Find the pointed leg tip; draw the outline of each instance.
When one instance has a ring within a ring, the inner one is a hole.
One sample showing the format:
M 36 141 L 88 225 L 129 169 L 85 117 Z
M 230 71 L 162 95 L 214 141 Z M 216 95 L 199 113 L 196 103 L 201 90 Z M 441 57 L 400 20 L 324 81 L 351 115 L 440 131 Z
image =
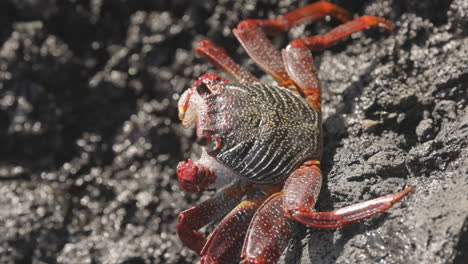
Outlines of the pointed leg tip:
M 395 194 L 394 193 L 393 200 L 390 202 L 393 204 L 401 200 L 402 199 L 414 190 L 417 187 L 414 185 L 407 185 L 409 186 L 399 192 Z
M 212 45 L 212 42 L 208 40 L 200 40 L 202 41 L 198 41 L 196 44 L 196 47 L 202 47 Z
M 196 43 L 194 48 L 195 48 L 196 53 L 202 55 L 205 53 L 207 48 L 214 45 L 211 41 L 207 40 L 201 40 Z
M 237 25 L 237 27 L 232 30 L 238 30 L 242 32 L 242 31 L 257 27 L 258 25 L 256 20 L 252 19 L 247 19 L 240 21 Z
M 409 193 L 415 190 L 416 188 L 416 186 L 414 185 L 410 185 L 412 184 L 408 185 L 408 187 L 407 187 L 402 191 L 407 191 L 404 193 Z
M 407 187 L 400 191 L 400 193 L 404 194 L 405 195 L 413 191 L 416 187 L 417 186 L 409 184 Z
M 208 57 L 212 54 L 215 56 L 217 55 L 218 56 L 226 52 L 224 48 L 221 47 L 216 45 L 212 42 L 208 40 L 200 40 L 202 41 L 198 41 L 195 45 L 195 50 L 197 54 L 202 55 Z
M 390 31 L 394 31 L 395 30 L 395 26 L 390 21 L 386 20 L 383 20 L 383 18 L 379 24 L 381 26 Z
M 393 31 L 395 28 L 395 26 L 389 21 L 385 19 L 379 18 L 381 17 L 369 16 L 363 16 L 360 18 L 366 21 L 366 22 L 369 26 L 376 25 L 384 28 L 390 31 Z

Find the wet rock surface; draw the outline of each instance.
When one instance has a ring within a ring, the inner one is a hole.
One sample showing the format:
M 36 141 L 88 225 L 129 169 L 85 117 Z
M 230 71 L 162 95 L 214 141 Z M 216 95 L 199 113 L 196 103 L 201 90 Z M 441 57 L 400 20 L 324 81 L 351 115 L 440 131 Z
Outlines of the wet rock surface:
M 175 233 L 178 213 L 212 194 L 190 195 L 182 192 L 176 180 L 175 169 L 178 161 L 190 157 L 195 146 L 193 131 L 182 129 L 177 117 L 177 96 L 203 73 L 216 72 L 213 66 L 194 55 L 191 45 L 198 40 L 209 39 L 225 47 L 234 58 L 259 76 L 263 74 L 246 56 L 230 31 L 241 19 L 272 17 L 304 5 L 308 1 L 172 1 L 130 0 L 56 1 L 52 0 L 11 1 L 0 2 L 0 165 L 0 263 L 189 263 L 197 261 L 197 256 L 181 245 Z M 443 1 L 431 0 L 414 2 L 382 0 L 378 1 L 332 1 L 348 9 L 356 16 L 366 14 L 384 17 L 396 23 L 396 30 L 390 33 L 375 29 L 359 33 L 327 50 L 313 53 L 324 91 L 323 100 L 325 143 L 323 170 L 326 177 L 317 209 L 325 211 L 398 191 L 408 184 L 417 185 L 416 191 L 389 211 L 375 218 L 337 230 L 323 230 L 301 227 L 281 260 L 290 263 L 466 263 L 468 239 L 468 113 L 466 109 L 468 96 L 468 3 L 464 0 Z M 273 40 L 279 48 L 296 37 L 326 32 L 339 23 L 325 20 L 308 26 L 301 26 Z

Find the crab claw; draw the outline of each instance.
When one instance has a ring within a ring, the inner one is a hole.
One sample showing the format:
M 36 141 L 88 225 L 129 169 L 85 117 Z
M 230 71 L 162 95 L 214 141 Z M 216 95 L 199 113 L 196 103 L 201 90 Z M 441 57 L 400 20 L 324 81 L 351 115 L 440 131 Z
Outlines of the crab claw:
M 178 180 L 183 189 L 189 192 L 197 192 L 208 187 L 210 185 L 216 181 L 216 174 L 211 170 L 204 166 L 200 164 L 196 164 L 190 159 L 188 159 L 187 162 L 182 161 L 178 164 L 177 168 L 177 172 Z

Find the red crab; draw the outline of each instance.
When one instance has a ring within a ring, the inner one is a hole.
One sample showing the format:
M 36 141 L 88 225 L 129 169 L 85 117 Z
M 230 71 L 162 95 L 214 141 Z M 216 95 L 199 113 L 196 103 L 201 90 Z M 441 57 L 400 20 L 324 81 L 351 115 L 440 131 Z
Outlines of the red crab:
M 214 74 L 204 74 L 179 99 L 179 116 L 185 128 L 196 122 L 197 141 L 202 147 L 202 157 L 197 161 L 180 162 L 177 168 L 178 181 L 187 192 L 195 192 L 208 188 L 216 188 L 231 183 L 211 198 L 180 214 L 177 229 L 178 235 L 185 245 L 202 256 L 201 263 L 223 263 L 237 261 L 240 255 L 244 263 L 276 263 L 287 245 L 296 222 L 318 228 L 338 228 L 385 211 L 413 190 L 415 186 L 410 186 L 397 193 L 352 205 L 330 212 L 316 212 L 314 208 L 322 183 L 320 164 L 322 148 L 322 138 L 320 96 L 321 90 L 310 49 L 317 50 L 325 48 L 355 32 L 374 26 L 380 26 L 389 30 L 393 29 L 392 23 L 377 17 L 365 16 L 349 21 L 350 15 L 346 10 L 327 2 L 316 2 L 270 20 L 242 20 L 233 32 L 251 58 L 277 81 L 278 85 L 262 85 L 257 78 L 234 62 L 223 49 L 206 40 L 197 43 L 196 51 L 235 78 L 237 82 L 225 80 Z M 329 14 L 345 23 L 324 34 L 294 40 L 279 53 L 265 35 L 283 32 L 297 25 L 322 18 Z M 209 236 L 205 237 L 198 229 L 222 219 Z

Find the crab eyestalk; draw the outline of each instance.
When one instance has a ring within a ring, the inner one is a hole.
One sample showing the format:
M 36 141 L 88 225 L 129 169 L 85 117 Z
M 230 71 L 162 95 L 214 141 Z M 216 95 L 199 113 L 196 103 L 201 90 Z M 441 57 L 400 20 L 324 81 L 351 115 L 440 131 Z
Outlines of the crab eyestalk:
M 192 160 L 188 159 L 186 163 L 183 161 L 178 164 L 177 168 L 177 172 L 178 180 L 183 189 L 188 192 L 197 192 L 206 188 L 215 182 L 217 177 L 215 173 L 211 170 L 204 166 L 200 164 L 195 164 Z
M 192 89 L 189 89 L 183 93 L 180 98 L 178 104 L 178 112 L 179 118 L 182 122 L 182 125 L 186 128 L 190 127 L 191 125 L 195 123 L 198 118 L 198 108 L 196 105 L 200 104 L 197 99 Z M 194 102 L 197 104 L 194 106 Z

